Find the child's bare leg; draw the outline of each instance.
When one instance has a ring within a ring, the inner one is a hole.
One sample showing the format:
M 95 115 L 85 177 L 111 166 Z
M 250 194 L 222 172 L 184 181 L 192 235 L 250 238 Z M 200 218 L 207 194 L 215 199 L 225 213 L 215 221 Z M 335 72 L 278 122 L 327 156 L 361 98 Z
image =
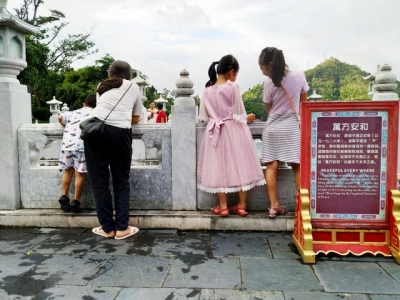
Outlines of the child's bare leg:
M 300 184 L 300 164 L 295 163 L 291 163 L 292 169 L 294 174 L 294 178 L 296 187 L 297 193 L 299 192 Z
M 227 206 L 227 194 L 225 193 L 218 193 L 219 204 L 220 208 L 226 208 Z
M 265 177 L 267 184 L 267 193 L 270 201 L 271 207 L 278 207 L 279 205 L 277 193 L 277 189 L 276 185 L 278 172 L 279 162 L 277 161 L 267 162 L 267 168 L 265 173 Z M 274 214 L 274 210 L 270 210 L 270 213 Z
M 242 207 L 246 207 L 247 191 L 243 191 L 243 190 L 238 192 L 239 198 L 238 206 Z
M 64 169 L 64 171 L 61 182 L 62 188 L 62 195 L 64 195 L 68 197 L 69 199 L 69 188 L 71 183 L 72 177 L 74 173 L 74 169 L 72 168 L 68 168 L 70 169 Z
M 85 177 L 86 173 L 81 173 L 75 170 L 75 199 L 79 201 L 81 201 L 80 200 L 83 190 L 85 179 Z

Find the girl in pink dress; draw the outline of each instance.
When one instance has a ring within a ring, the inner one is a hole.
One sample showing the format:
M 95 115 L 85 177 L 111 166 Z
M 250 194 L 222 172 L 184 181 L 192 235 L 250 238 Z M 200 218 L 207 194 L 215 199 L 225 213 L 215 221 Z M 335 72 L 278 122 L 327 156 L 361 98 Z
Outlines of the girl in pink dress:
M 211 209 L 212 213 L 226 218 L 231 212 L 243 217 L 247 216 L 246 207 L 246 201 L 247 191 L 258 185 L 264 185 L 265 181 L 261 167 L 260 161 L 257 155 L 250 130 L 246 124 L 255 120 L 255 115 L 246 113 L 238 85 L 235 82 L 239 69 L 238 61 L 231 55 L 225 55 L 220 61 L 212 63 L 208 72 L 210 79 L 206 84 L 206 88 L 201 99 L 199 119 L 208 122 L 199 152 L 198 167 L 198 188 L 203 191 L 211 193 L 218 193 L 219 204 Z M 227 209 L 227 193 L 239 192 L 239 203 Z

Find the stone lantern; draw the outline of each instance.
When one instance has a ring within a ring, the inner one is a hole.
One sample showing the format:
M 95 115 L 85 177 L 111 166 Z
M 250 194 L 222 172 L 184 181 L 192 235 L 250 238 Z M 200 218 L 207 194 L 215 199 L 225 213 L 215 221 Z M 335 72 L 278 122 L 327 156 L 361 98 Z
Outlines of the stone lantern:
M 53 99 L 49 101 L 45 102 L 50 106 L 50 111 L 52 114 L 50 117 L 49 122 L 52 123 L 58 123 L 57 117 L 60 112 L 60 106 L 62 103 L 63 102 L 59 101 L 53 95 Z
M 35 33 L 40 30 L 36 27 L 31 25 L 19 19 L 7 10 L 7 0 L 0 0 L 0 118 L 1 122 L 0 131 L 0 149 L 2 149 L 2 158 L 0 162 L 0 209 L 14 210 L 20 208 L 20 202 L 21 196 L 19 176 L 18 145 L 18 128 L 25 123 L 32 124 L 31 101 L 31 97 L 27 90 L 26 86 L 20 84 L 17 76 L 23 69 L 27 67 L 26 58 L 26 48 L 25 35 Z
M 308 100 L 313 101 L 318 101 L 322 99 L 322 96 L 316 93 L 316 90 L 313 90 L 313 94 L 307 98 Z
M 153 101 L 157 104 L 160 103 L 164 104 L 163 105 L 163 110 L 166 111 L 166 103 L 169 101 L 165 99 L 161 96 L 161 93 L 159 97 L 159 98 Z
M 142 102 L 146 101 L 147 99 L 147 97 L 145 95 L 145 89 L 149 84 L 146 80 L 142 79 L 140 75 L 142 73 L 139 71 L 137 71 L 137 76 L 131 80 L 131 81 L 135 82 L 138 86 L 141 94 L 142 96 Z M 140 120 L 141 119 L 140 123 L 147 123 L 148 121 L 147 115 L 147 111 L 145 107 L 143 107 Z
M 40 30 L 36 27 L 31 25 L 19 19 L 8 11 L 6 7 L 7 5 L 7 0 L 0 0 L 0 82 L 10 82 L 19 83 L 17 76 L 23 69 L 27 67 L 26 58 L 26 50 L 25 35 L 35 33 Z
M 369 81 L 369 87 L 368 96 L 372 99 L 376 91 L 375 90 L 375 80 L 376 76 L 380 71 L 380 65 L 377 65 L 377 71 L 373 74 L 371 74 L 365 77 L 361 77 L 365 80 Z

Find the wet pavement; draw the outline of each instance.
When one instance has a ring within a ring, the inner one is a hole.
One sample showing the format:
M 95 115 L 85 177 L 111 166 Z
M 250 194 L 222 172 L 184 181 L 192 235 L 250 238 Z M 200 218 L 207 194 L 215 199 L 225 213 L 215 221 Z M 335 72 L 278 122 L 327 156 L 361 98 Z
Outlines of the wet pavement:
M 95 299 L 176 300 L 180 299 L 207 300 L 267 299 L 282 300 L 306 300 L 310 299 L 327 300 L 335 299 L 368 300 L 385 300 L 400 299 L 400 266 L 396 264 L 393 258 L 366 256 L 361 257 L 317 256 L 317 263 L 313 265 L 304 265 L 291 241 L 291 232 L 246 232 L 151 230 L 141 230 L 138 235 L 126 240 L 106 239 L 92 234 L 89 229 L 69 228 L 56 229 L 50 228 L 0 228 L 0 299 Z

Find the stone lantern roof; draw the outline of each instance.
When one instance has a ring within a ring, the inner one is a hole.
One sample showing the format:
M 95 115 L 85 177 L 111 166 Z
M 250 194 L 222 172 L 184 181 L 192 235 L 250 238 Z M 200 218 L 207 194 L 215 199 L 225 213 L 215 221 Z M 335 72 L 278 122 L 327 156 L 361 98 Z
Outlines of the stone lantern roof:
M 21 20 L 17 17 L 11 14 L 7 9 L 7 0 L 0 0 L 0 25 L 4 25 L 22 32 L 26 34 L 30 34 L 39 32 L 39 28 L 29 24 L 24 21 Z
M 322 96 L 316 93 L 316 90 L 313 90 L 313 94 L 308 97 L 309 100 L 314 101 L 312 100 L 316 101 L 322 99 Z
M 137 73 L 136 77 L 131 80 L 132 81 L 139 85 L 140 86 L 147 86 L 150 84 L 144 79 L 143 79 L 140 77 L 141 73 L 140 71 L 137 71 Z
M 161 94 L 160 94 L 159 98 L 153 101 L 156 103 L 164 103 L 169 101 L 165 99 L 164 99 Z

